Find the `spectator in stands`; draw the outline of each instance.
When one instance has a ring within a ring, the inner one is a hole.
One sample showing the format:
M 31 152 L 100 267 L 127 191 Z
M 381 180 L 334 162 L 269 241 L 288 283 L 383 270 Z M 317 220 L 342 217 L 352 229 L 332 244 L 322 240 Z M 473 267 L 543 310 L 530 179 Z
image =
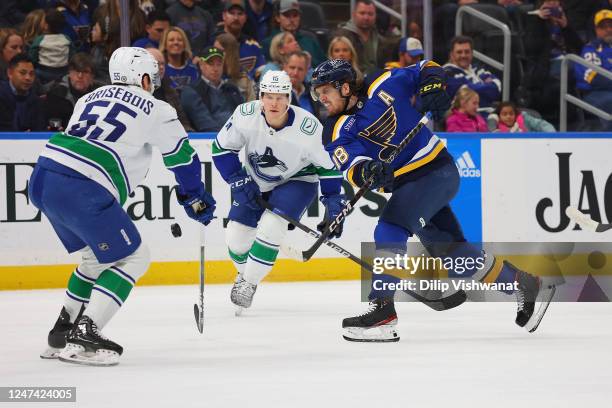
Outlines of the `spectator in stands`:
M 305 82 L 306 75 L 310 67 L 309 55 L 303 51 L 296 51 L 289 54 L 283 66 L 283 70 L 288 74 L 292 82 L 293 90 L 291 101 L 291 104 L 301 107 L 318 117 L 319 113 L 319 106 L 315 104 L 310 95 L 310 84 Z
M 405 37 L 400 40 L 398 55 L 399 55 L 399 61 L 388 62 L 385 67 L 387 69 L 405 67 L 416 64 L 424 59 L 424 53 L 421 41 L 416 38 L 410 37 Z
M 207 46 L 211 44 L 215 30 L 215 25 L 211 14 L 207 11 L 195 5 L 195 0 L 178 0 L 174 4 L 167 8 L 166 12 L 170 16 L 171 24 L 180 28 L 186 33 L 190 43 L 191 48 L 196 55 L 200 55 Z
M 350 39 L 357 52 L 359 59 L 359 66 L 362 72 L 366 75 L 379 69 L 384 66 L 385 62 L 391 60 L 393 51 L 392 41 L 379 34 L 376 27 L 376 9 L 372 0 L 356 0 L 351 20 L 340 25 L 336 35 L 344 36 Z
M 86 4 L 80 0 L 59 0 L 57 10 L 62 13 L 65 19 L 65 24 L 62 32 L 70 38 L 78 52 L 84 51 L 85 52 L 89 51 L 90 46 L 89 41 L 91 21 L 91 11 Z
M 120 47 L 121 30 L 120 26 L 121 14 L 121 9 L 119 0 L 109 0 L 97 9 L 94 17 L 94 21 L 99 21 L 102 26 L 105 33 L 105 41 L 107 49 L 112 50 L 111 52 Z M 146 18 L 144 13 L 139 6 L 138 0 L 128 0 L 130 35 L 130 39 L 137 39 L 143 37 L 146 33 L 145 29 L 146 23 Z
M 22 38 L 14 28 L 4 28 L 0 30 L 0 80 L 8 80 L 7 71 L 9 61 L 15 56 L 23 52 L 24 50 L 24 43 Z
M 493 74 L 489 71 L 483 68 L 472 64 L 473 56 L 473 43 L 471 38 L 466 36 L 456 36 L 451 42 L 450 61 L 443 66 L 447 76 L 447 92 L 452 98 L 461 86 L 465 85 L 477 92 L 480 98 L 480 106 L 491 112 L 493 111 L 493 103 L 500 101 L 502 85 L 500 80 Z
M 95 80 L 105 84 L 110 84 L 110 78 L 108 69 L 109 59 L 112 54 L 113 50 L 105 40 L 106 34 L 103 29 L 103 25 L 98 21 L 96 21 L 93 26 L 91 32 L 91 47 L 89 52 L 95 67 Z
M 0 131 L 11 131 L 15 132 L 32 131 L 42 131 L 45 127 L 41 100 L 32 89 L 35 79 L 35 75 L 34 64 L 27 55 L 22 53 L 15 56 L 9 61 L 7 72 L 8 81 L 0 81 Z
M 600 66 L 610 72 L 612 72 L 612 10 L 608 9 L 603 9 L 595 14 L 594 21 L 596 38 L 584 46 L 581 53 L 581 57 L 596 65 Z M 575 71 L 577 82 L 577 86 L 583 93 L 585 102 L 591 104 L 607 113 L 612 113 L 612 80 L 607 78 L 593 70 L 581 65 L 575 64 Z M 612 131 L 612 121 L 601 121 L 602 130 L 608 131 Z
M 245 32 L 253 37 L 261 44 L 264 40 L 270 34 L 273 17 L 273 6 L 271 0 L 249 0 L 245 2 L 245 9 L 247 17 L 247 22 Z
M 181 103 L 187 115 L 197 131 L 206 132 L 216 132 L 222 127 L 238 105 L 244 102 L 241 93 L 237 87 L 223 79 L 223 65 L 224 53 L 217 48 L 209 47 L 201 58 L 200 65 L 201 77 L 181 92 Z
M 186 35 L 184 31 L 178 27 L 171 27 L 164 32 L 159 48 L 163 55 L 166 61 L 166 74 L 171 82 L 171 86 L 180 92 L 184 87 L 197 80 L 199 76 L 199 71 L 193 64 L 191 59 L 193 55 Z
M 277 0 L 274 4 L 275 9 L 274 17 L 275 21 L 278 25 L 264 41 L 262 45 L 264 49 L 265 58 L 269 60 L 271 56 L 271 52 L 270 47 L 272 38 L 280 32 L 288 32 L 292 33 L 299 44 L 302 50 L 307 52 L 311 55 L 312 65 L 316 66 L 325 61 L 325 54 L 319 43 L 315 34 L 305 30 L 300 29 L 301 21 L 301 12 L 298 0 Z
M 467 86 L 464 85 L 457 91 L 452 104 L 450 114 L 446 119 L 446 131 L 451 132 L 487 132 L 488 130 L 486 122 L 478 112 L 480 98 L 478 93 Z
M 153 11 L 147 15 L 147 23 L 145 26 L 145 30 L 148 36 L 134 40 L 131 46 L 145 48 L 159 48 L 159 43 L 164 32 L 164 31 L 170 27 L 170 18 L 164 11 Z
M 21 29 L 22 35 L 23 40 L 25 45 L 24 51 L 27 52 L 35 37 L 43 34 L 47 29 L 45 18 L 45 10 L 41 9 L 38 9 L 31 12 L 26 16 L 25 20 Z
M 346 36 L 335 36 L 330 42 L 328 48 L 328 53 L 327 55 L 329 59 L 340 59 L 349 61 L 356 73 L 357 83 L 359 87 L 363 80 L 363 75 L 359 67 L 357 53 L 351 41 Z
M 151 48 L 151 47 L 146 50 L 152 54 L 158 63 L 159 73 L 161 81 L 161 86 L 154 91 L 153 96 L 156 98 L 164 101 L 171 105 L 176 110 L 178 118 L 185 130 L 189 132 L 194 130 L 187 116 L 182 108 L 178 92 L 173 88 L 172 88 L 170 80 L 165 75 L 166 62 L 162 53 L 156 48 Z
M 45 121 L 50 130 L 64 130 L 68 123 L 72 114 L 77 100 L 84 95 L 103 85 L 95 82 L 95 67 L 92 57 L 86 53 L 76 53 L 70 60 L 68 70 L 68 74 L 52 85 L 43 104 Z
M 43 34 L 36 37 L 30 47 L 29 51 L 29 55 L 35 65 L 36 71 L 36 75 L 43 84 L 60 78 L 66 75 L 69 61 L 74 52 L 74 47 L 69 37 L 61 32 L 65 23 L 65 19 L 63 15 L 55 9 L 50 9 L 46 11 L 45 19 L 47 28 Z
M 272 40 L 270 47 L 270 51 L 271 61 L 266 64 L 262 69 L 260 75 L 262 76 L 269 70 L 281 70 L 289 54 L 301 50 L 299 43 L 296 40 L 292 33 L 288 32 L 281 32 L 276 34 Z
M 217 35 L 223 32 L 232 34 L 240 44 L 239 50 L 240 60 L 240 64 L 243 71 L 247 73 L 250 78 L 256 80 L 259 75 L 259 71 L 265 64 L 265 60 L 259 43 L 254 39 L 244 34 L 243 29 L 247 19 L 243 0 L 227 0 L 223 14 L 223 24 L 221 30 Z
M 518 133 L 523 132 L 555 132 L 554 126 L 543 119 L 531 115 L 526 111 L 522 111 L 512 102 L 507 101 L 499 103 L 495 113 L 489 115 L 487 119 L 487 123 L 489 131 L 500 132 Z
M 240 64 L 240 60 L 239 49 L 240 45 L 234 36 L 228 33 L 222 33 L 217 36 L 213 46 L 224 52 L 224 78 L 239 88 L 245 101 L 251 101 L 257 99 L 257 95 L 255 89 L 255 83 L 242 68 Z

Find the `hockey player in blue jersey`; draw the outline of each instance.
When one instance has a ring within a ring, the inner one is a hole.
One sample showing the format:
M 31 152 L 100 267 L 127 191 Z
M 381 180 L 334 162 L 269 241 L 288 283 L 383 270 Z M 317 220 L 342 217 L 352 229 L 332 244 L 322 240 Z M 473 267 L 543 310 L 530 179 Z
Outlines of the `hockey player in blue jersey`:
M 122 47 L 114 51 L 108 64 L 112 83 L 84 96 L 78 100 L 66 130 L 51 137 L 42 151 L 29 182 L 29 195 L 34 205 L 44 213 L 68 252 L 81 251 L 82 261 L 70 277 L 60 316 L 48 336 L 49 349 L 40 357 L 91 365 L 116 365 L 123 350 L 121 346 L 105 337 L 101 331 L 126 300 L 136 282 L 148 269 L 150 258 L 149 252 L 136 227 L 122 206 L 134 187 L 140 183 L 148 171 L 154 146 L 161 151 L 165 166 L 173 172 L 178 183 L 177 194 L 189 217 L 206 225 L 212 220 L 216 202 L 202 184 L 200 161 L 177 117 L 176 111 L 168 104 L 153 97 L 152 93 L 159 82 L 157 61 L 143 48 Z
M 376 249 L 394 253 L 406 253 L 406 241 L 414 234 L 418 237 L 432 256 L 480 256 L 480 250 L 467 244 L 462 231 L 449 203 L 458 191 L 460 178 L 453 159 L 441 139 L 424 127 L 388 165 L 386 161 L 398 145 L 422 117 L 422 112 L 430 111 L 435 119 L 441 119 L 451 104 L 445 89 L 444 72 L 438 64 L 426 60 L 412 66 L 385 71 L 371 77 L 360 90 L 357 89 L 355 72 L 349 63 L 341 60 L 329 60 L 318 66 L 312 76 L 312 96 L 326 107 L 330 115 L 324 127 L 324 141 L 332 159 L 350 183 L 360 188 L 372 176 L 374 181 L 372 189 L 384 188 L 393 193 L 383 210 L 374 232 Z M 483 267 L 475 272 L 474 279 L 488 282 L 517 283 L 518 310 L 516 323 L 531 330 L 538 326 L 555 289 L 544 288 L 540 279 L 488 255 Z M 395 328 L 397 317 L 393 302 L 394 290 L 379 290 L 384 285 L 373 285 L 369 296 L 370 305 L 367 311 L 359 316 L 347 318 L 343 320 L 344 338 L 350 341 L 396 341 L 400 339 Z M 388 283 L 399 282 L 398 278 L 385 274 L 373 276 L 373 281 Z M 546 300 L 535 314 L 535 301 L 540 291 Z

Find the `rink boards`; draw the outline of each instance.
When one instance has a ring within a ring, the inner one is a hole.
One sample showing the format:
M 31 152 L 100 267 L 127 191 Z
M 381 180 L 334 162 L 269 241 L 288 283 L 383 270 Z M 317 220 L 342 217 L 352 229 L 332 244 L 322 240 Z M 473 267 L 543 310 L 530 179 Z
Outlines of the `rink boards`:
M 516 242 L 611 242 L 612 232 L 600 234 L 578 230 L 561 211 L 569 204 L 590 212 L 593 218 L 612 223 L 612 134 L 568 134 L 524 134 L 518 137 L 495 134 L 444 134 L 462 177 L 462 186 L 452 204 L 470 241 Z M 50 134 L 0 134 L 0 289 L 18 289 L 63 287 L 78 260 L 78 255 L 68 255 L 58 241 L 50 225 L 30 203 L 27 196 L 27 182 L 39 152 Z M 175 183 L 172 174 L 164 168 L 159 154 L 155 154 L 147 179 L 135 189 L 135 195 L 128 200 L 126 207 L 151 250 L 153 262 L 149 271 L 138 284 L 184 284 L 197 282 L 199 262 L 199 226 L 186 217 L 171 191 Z M 224 243 L 224 220 L 229 208 L 229 189 L 211 163 L 211 134 L 192 135 L 192 142 L 201 159 L 208 188 L 217 199 L 217 219 L 205 231 L 207 282 L 230 282 L 234 274 Z M 304 264 L 281 258 L 267 280 L 282 281 L 358 279 L 359 267 L 323 247 L 310 262 Z M 384 194 L 368 193 L 348 219 L 340 244 L 358 255 L 361 241 L 372 241 L 372 231 L 386 201 Z M 314 228 L 322 216 L 323 206 L 316 201 L 301 221 Z M 288 233 L 288 242 L 298 248 L 307 248 L 313 241 L 299 230 Z M 180 238 L 171 237 L 170 226 L 175 221 L 181 225 L 183 234 Z M 350 197 L 355 191 L 345 183 L 346 192 Z

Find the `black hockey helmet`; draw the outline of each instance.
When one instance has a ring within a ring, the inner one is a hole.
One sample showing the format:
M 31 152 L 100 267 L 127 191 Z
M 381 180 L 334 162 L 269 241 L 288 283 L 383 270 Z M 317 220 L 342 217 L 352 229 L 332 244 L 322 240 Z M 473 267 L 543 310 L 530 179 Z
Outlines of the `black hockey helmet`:
M 340 91 L 340 89 L 344 83 L 348 83 L 353 93 L 356 88 L 356 83 L 357 75 L 355 70 L 348 61 L 339 59 L 331 59 L 333 60 L 328 60 L 318 65 L 313 72 L 311 83 L 311 95 L 314 100 L 318 100 L 316 93 L 316 88 L 323 85 L 330 84 Z

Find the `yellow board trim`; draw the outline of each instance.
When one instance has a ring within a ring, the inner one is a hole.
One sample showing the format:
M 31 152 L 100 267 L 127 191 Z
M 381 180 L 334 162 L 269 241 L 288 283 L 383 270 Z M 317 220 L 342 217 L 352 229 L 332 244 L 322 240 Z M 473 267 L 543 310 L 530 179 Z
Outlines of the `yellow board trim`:
M 391 71 L 387 71 L 381 75 L 371 83 L 368 89 L 368 98 L 371 98 L 374 91 L 379 85 L 391 75 Z
M 414 162 L 408 164 L 402 167 L 394 172 L 394 177 L 397 177 L 403 174 L 407 173 L 432 161 L 445 147 L 444 143 L 440 142 L 432 151 L 420 159 Z
M 360 266 L 345 258 L 324 258 L 311 260 L 306 263 L 281 259 L 276 262 L 271 272 L 264 280 L 270 282 L 320 281 L 337 280 L 358 280 L 360 275 Z M 39 266 L 0 266 L 0 290 L 42 289 L 53 288 L 65 288 L 69 278 L 77 265 L 41 265 Z M 138 282 L 138 286 L 149 285 L 167 285 L 196 284 L 199 280 L 199 261 L 190 262 L 153 262 L 147 272 Z M 212 284 L 233 282 L 236 272 L 232 262 L 228 260 L 219 260 L 205 262 L 206 274 L 206 283 Z

